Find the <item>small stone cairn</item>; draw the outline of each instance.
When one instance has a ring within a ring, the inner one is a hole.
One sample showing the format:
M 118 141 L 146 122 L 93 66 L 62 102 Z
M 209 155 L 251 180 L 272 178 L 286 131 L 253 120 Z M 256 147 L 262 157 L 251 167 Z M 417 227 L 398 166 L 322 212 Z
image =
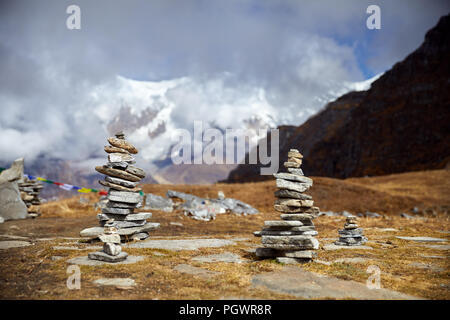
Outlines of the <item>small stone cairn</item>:
M 348 246 L 362 245 L 366 243 L 368 239 L 363 235 L 363 229 L 358 227 L 356 222 L 357 218 L 356 216 L 348 216 L 345 223 L 344 228 L 338 231 L 339 235 L 339 239 L 335 243 L 335 245 Z
M 41 203 L 39 196 L 39 194 L 43 188 L 43 185 L 39 181 L 35 180 L 31 180 L 24 176 L 23 180 L 18 183 L 18 187 L 20 192 L 21 198 L 25 204 L 27 208 L 28 216 L 30 218 L 34 218 L 41 215 L 39 206 Z
M 84 229 L 79 233 L 83 237 L 89 237 L 100 238 L 100 235 L 104 234 L 104 228 L 112 218 L 114 221 L 114 225 L 122 241 L 141 240 L 148 238 L 150 231 L 159 228 L 160 224 L 147 222 L 147 219 L 151 218 L 152 213 L 146 212 L 135 213 L 134 210 L 142 205 L 143 198 L 140 193 L 143 190 L 137 186 L 138 182 L 145 177 L 145 172 L 141 169 L 134 166 L 135 160 L 132 154 L 137 154 L 138 150 L 133 145 L 126 141 L 123 133 L 119 132 L 114 137 L 108 138 L 109 146 L 105 146 L 104 149 L 108 154 L 108 164 L 95 167 L 96 171 L 106 175 L 105 180 L 100 180 L 99 183 L 104 186 L 109 188 L 106 204 L 102 207 L 101 212 L 98 216 L 100 227 L 96 227 Z
M 274 174 L 276 181 L 276 186 L 280 189 L 275 192 L 277 199 L 274 206 L 275 210 L 282 213 L 280 216 L 282 220 L 278 221 L 265 221 L 265 228 L 261 231 L 256 231 L 253 235 L 262 237 L 263 248 L 256 248 L 256 254 L 258 257 L 269 258 L 276 258 L 278 262 L 285 263 L 303 263 L 311 261 L 317 254 L 313 251 L 319 249 L 319 241 L 313 237 L 318 234 L 312 221 L 318 215 L 320 211 L 318 207 L 314 207 L 312 197 L 303 193 L 311 187 L 313 183 L 312 179 L 305 177 L 300 167 L 302 163 L 302 155 L 297 149 L 291 149 L 288 153 L 288 161 L 283 164 L 288 173 L 278 173 Z
M 99 239 L 103 242 L 103 251 L 93 252 L 88 254 L 88 258 L 92 260 L 97 260 L 109 262 L 117 262 L 124 261 L 128 256 L 127 252 L 122 252 L 121 245 L 120 247 L 121 240 L 120 236 L 118 232 L 117 225 L 114 221 L 114 219 L 109 219 L 105 224 L 103 234 L 99 235 Z

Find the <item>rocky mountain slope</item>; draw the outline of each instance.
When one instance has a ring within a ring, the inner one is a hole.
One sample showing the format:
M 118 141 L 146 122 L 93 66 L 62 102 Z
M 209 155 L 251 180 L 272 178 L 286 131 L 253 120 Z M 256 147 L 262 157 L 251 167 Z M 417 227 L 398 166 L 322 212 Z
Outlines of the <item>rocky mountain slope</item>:
M 437 25 L 427 32 L 423 44 L 373 83 L 368 91 L 348 93 L 327 105 L 325 109 L 298 127 L 280 127 L 280 154 L 285 154 L 289 148 L 297 148 L 305 155 L 303 169 L 308 175 L 336 177 L 340 178 L 377 175 L 446 167 L 450 160 L 450 62 L 450 14 L 441 18 Z M 272 177 L 259 175 L 259 165 L 253 166 L 242 164 L 231 172 L 227 180 L 229 182 L 265 180 Z M 280 159 L 280 168 L 282 163 L 286 159 Z

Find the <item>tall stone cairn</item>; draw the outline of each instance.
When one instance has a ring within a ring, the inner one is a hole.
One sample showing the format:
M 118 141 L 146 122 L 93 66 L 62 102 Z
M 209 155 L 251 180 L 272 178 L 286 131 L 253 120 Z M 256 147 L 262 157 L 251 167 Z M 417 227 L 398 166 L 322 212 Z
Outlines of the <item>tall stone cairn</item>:
M 123 132 L 118 132 L 115 136 L 108 138 L 109 145 L 104 147 L 105 152 L 108 153 L 108 164 L 95 167 L 95 170 L 105 175 L 105 179 L 98 182 L 109 189 L 106 205 L 97 216 L 101 227 L 95 227 L 82 230 L 79 234 L 83 237 L 90 237 L 97 238 L 104 233 L 104 227 L 107 221 L 113 219 L 115 227 L 122 241 L 141 240 L 148 238 L 150 231 L 159 228 L 160 224 L 147 222 L 147 219 L 151 218 L 152 213 L 146 212 L 135 213 L 134 210 L 142 206 L 143 196 L 139 193 L 143 190 L 137 186 L 138 182 L 145 177 L 145 172 L 141 169 L 134 166 L 135 160 L 132 155 L 138 153 L 137 149 L 125 139 Z
M 304 193 L 311 187 L 313 183 L 312 179 L 305 177 L 301 169 L 302 160 L 303 156 L 297 149 L 291 149 L 288 153 L 288 161 L 283 164 L 288 172 L 275 174 L 277 190 L 274 195 L 278 198 L 275 202 L 274 207 L 276 211 L 281 212 L 280 216 L 282 220 L 274 221 L 265 221 L 265 228 L 260 231 L 255 232 L 254 235 L 262 237 L 262 248 L 257 248 L 256 255 L 263 258 L 276 258 L 278 262 L 285 263 L 303 263 L 311 261 L 317 254 L 313 251 L 319 249 L 319 242 L 314 236 L 318 235 L 312 220 L 317 217 L 320 211 L 318 207 L 314 207 L 312 197 Z
M 344 228 L 338 231 L 339 235 L 339 239 L 335 243 L 335 245 L 350 246 L 363 245 L 369 240 L 364 236 L 362 228 L 358 228 L 358 226 L 356 222 L 357 218 L 356 216 L 348 216 L 345 223 Z
M 36 180 L 31 180 L 25 177 L 20 181 L 18 183 L 18 187 L 20 192 L 21 198 L 26 205 L 28 214 L 28 218 L 34 218 L 41 215 L 39 206 L 41 202 L 39 195 L 43 187 L 42 183 Z

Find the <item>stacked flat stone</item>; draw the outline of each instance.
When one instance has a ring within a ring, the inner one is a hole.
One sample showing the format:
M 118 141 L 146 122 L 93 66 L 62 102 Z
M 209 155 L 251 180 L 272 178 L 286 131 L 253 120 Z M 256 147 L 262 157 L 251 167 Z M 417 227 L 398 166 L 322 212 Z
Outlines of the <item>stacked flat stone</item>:
M 261 236 L 262 240 L 263 248 L 257 248 L 256 253 L 257 257 L 270 258 L 275 258 L 282 263 L 303 263 L 311 261 L 317 254 L 312 250 L 316 250 L 320 247 L 318 240 L 314 236 L 318 235 L 312 220 L 317 217 L 320 211 L 319 208 L 313 206 L 313 201 L 311 196 L 304 193 L 311 187 L 313 183 L 312 179 L 305 177 L 301 169 L 303 155 L 297 149 L 291 149 L 288 153 L 288 160 L 284 165 L 288 172 L 274 174 L 278 190 L 274 193 L 277 198 L 274 207 L 276 211 L 281 212 L 280 216 L 282 220 L 274 221 L 265 221 L 265 228 L 259 232 L 254 232 L 255 236 Z
M 114 219 L 109 219 L 105 224 L 103 234 L 99 235 L 99 239 L 103 242 L 103 251 L 93 252 L 88 254 L 88 258 L 92 260 L 97 260 L 109 262 L 117 262 L 124 261 L 128 256 L 128 254 L 122 251 L 120 244 L 121 240 L 120 236 L 118 232 L 117 225 L 114 221 Z
M 368 239 L 364 236 L 362 228 L 358 228 L 356 221 L 357 220 L 356 216 L 348 216 L 345 223 L 344 228 L 338 231 L 339 235 L 339 239 L 335 243 L 336 245 L 349 246 L 358 245 L 362 245 L 366 243 Z
M 99 237 L 103 232 L 103 228 L 108 220 L 113 219 L 122 241 L 137 240 L 142 240 L 148 238 L 150 231 L 159 228 L 159 223 L 151 223 L 146 220 L 152 217 L 152 213 L 146 212 L 134 213 L 135 209 L 142 206 L 142 197 L 140 193 L 142 189 L 137 186 L 138 182 L 145 177 L 145 172 L 141 169 L 134 166 L 135 160 L 132 154 L 137 154 L 138 150 L 133 145 L 126 141 L 123 133 L 119 132 L 115 136 L 108 139 L 109 145 L 104 147 L 104 151 L 108 153 L 108 164 L 94 168 L 99 172 L 106 175 L 105 179 L 98 182 L 109 189 L 105 206 L 101 210 L 101 214 L 97 215 L 101 227 L 97 227 L 85 229 L 80 232 L 80 236 L 93 237 Z
M 39 181 L 35 180 L 31 180 L 26 177 L 24 177 L 22 181 L 18 183 L 19 190 L 21 195 L 21 198 L 27 207 L 28 217 L 33 218 L 40 216 L 40 210 L 39 206 L 41 203 L 39 196 L 40 193 L 43 188 L 43 186 Z

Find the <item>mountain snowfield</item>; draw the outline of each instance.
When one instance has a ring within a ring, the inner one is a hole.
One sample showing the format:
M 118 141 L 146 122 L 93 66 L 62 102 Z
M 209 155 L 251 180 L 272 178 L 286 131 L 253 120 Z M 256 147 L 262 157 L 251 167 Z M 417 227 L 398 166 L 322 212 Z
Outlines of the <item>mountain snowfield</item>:
M 324 84 L 324 94 L 309 97 L 296 108 L 275 105 L 266 90 L 260 87 L 247 85 L 233 86 L 233 75 L 225 74 L 218 77 L 204 81 L 187 77 L 162 81 L 139 81 L 117 76 L 115 84 L 94 88 L 90 96 L 94 114 L 101 120 L 104 131 L 111 135 L 122 128 L 126 134 L 128 139 L 140 149 L 138 161 L 152 173 L 162 167 L 171 165 L 170 156 L 171 148 L 180 141 L 176 130 L 183 129 L 190 131 L 193 138 L 194 121 L 202 121 L 203 128 L 217 128 L 224 134 L 226 129 L 246 129 L 254 143 L 265 136 L 267 130 L 282 125 L 299 125 L 323 108 L 327 103 L 348 92 L 367 90 L 373 81 L 377 80 L 381 75 L 359 82 L 345 82 Z M 196 141 L 194 143 L 202 143 L 204 147 L 208 142 Z M 83 163 L 91 166 L 92 160 Z

